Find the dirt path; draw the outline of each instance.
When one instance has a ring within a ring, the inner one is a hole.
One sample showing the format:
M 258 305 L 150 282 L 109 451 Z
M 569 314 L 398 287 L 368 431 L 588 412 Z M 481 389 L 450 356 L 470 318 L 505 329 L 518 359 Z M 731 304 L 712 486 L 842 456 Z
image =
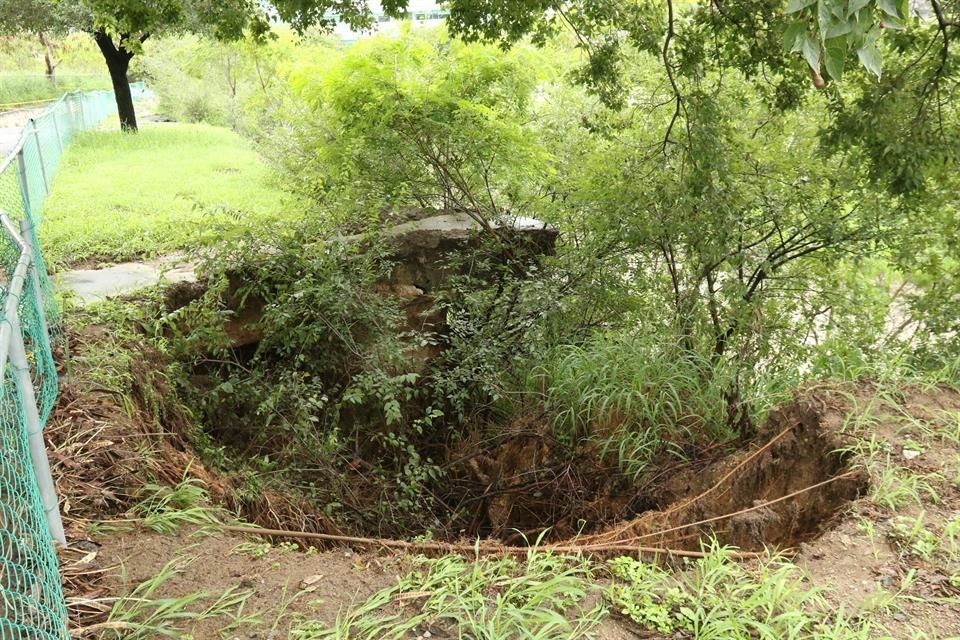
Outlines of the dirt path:
M 362 603 L 376 592 L 393 584 L 413 566 L 410 557 L 372 552 L 360 553 L 346 549 L 304 552 L 291 546 L 271 545 L 259 539 L 193 530 L 167 536 L 139 529 L 105 538 L 97 554 L 96 565 L 106 570 L 105 586 L 111 593 L 128 592 L 137 585 L 165 573 L 172 574 L 157 593 L 166 598 L 183 598 L 201 591 L 216 597 L 233 589 L 238 593 L 251 592 L 243 610 L 253 618 L 232 628 L 222 616 L 185 625 L 191 637 L 199 639 L 224 637 L 248 640 L 277 640 L 290 637 L 290 629 L 305 621 L 315 621 L 331 625 L 348 610 Z M 637 637 L 626 624 L 610 616 L 595 631 L 595 640 L 629 640 Z M 423 638 L 449 636 L 435 630 Z

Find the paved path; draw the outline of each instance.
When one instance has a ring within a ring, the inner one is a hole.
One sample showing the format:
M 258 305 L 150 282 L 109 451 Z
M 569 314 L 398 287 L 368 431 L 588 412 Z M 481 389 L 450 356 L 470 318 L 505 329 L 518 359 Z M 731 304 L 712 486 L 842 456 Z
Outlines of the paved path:
M 42 105 L 38 107 L 22 109 L 4 112 L 0 112 L 0 160 L 5 159 L 10 152 L 14 149 L 21 136 L 22 130 L 29 120 L 45 111 L 48 105 Z
M 75 270 L 58 274 L 54 278 L 60 287 L 76 295 L 82 304 L 101 301 L 113 296 L 131 293 L 140 289 L 148 288 L 161 283 L 192 282 L 196 281 L 195 267 L 182 256 L 174 255 L 147 262 L 134 262 L 122 263 L 99 269 L 91 269 Z

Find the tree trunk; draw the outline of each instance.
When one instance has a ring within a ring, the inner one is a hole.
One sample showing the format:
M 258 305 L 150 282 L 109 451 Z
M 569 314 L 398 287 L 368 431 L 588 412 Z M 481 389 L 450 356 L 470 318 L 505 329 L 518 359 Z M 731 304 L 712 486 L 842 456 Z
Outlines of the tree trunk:
M 104 57 L 110 74 L 115 96 L 122 131 L 131 132 L 136 132 L 138 128 L 129 80 L 127 76 L 130 61 L 134 55 L 124 47 L 124 42 L 129 39 L 126 34 L 121 37 L 119 47 L 115 45 L 112 38 L 102 30 L 98 30 L 94 35 L 98 46 Z
M 52 45 L 43 32 L 39 32 L 38 35 L 40 41 L 44 48 L 45 72 L 49 80 L 53 80 L 55 69 L 58 63 L 55 60 L 54 50 Z

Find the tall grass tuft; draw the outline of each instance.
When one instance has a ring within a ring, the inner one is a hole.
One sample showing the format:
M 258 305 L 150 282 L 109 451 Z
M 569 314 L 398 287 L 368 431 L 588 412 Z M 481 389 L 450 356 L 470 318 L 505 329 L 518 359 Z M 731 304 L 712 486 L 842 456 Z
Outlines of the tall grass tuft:
M 396 585 L 380 591 L 360 605 L 339 613 L 335 622 L 329 626 L 315 621 L 305 622 L 291 632 L 290 637 L 299 640 L 351 640 L 360 638 L 390 640 L 430 636 L 484 640 L 552 640 L 560 638 L 576 640 L 594 637 L 595 628 L 607 614 L 605 607 L 597 598 L 599 590 L 589 563 L 581 558 L 558 556 L 532 548 L 524 561 L 510 557 L 479 557 L 472 560 L 457 556 L 447 556 L 437 559 L 417 558 L 418 569 L 400 579 Z M 406 601 L 407 607 L 397 608 Z
M 665 451 L 682 457 L 684 451 L 701 443 L 730 439 L 735 435 L 727 425 L 727 402 L 723 393 L 733 382 L 732 374 L 721 365 L 716 367 L 708 358 L 685 352 L 652 336 L 637 334 L 598 335 L 582 345 L 562 347 L 547 355 L 525 381 L 528 390 L 542 394 L 547 409 L 554 417 L 554 430 L 559 440 L 572 447 L 590 440 L 599 446 L 602 455 L 613 455 L 624 472 L 635 475 L 640 473 Z

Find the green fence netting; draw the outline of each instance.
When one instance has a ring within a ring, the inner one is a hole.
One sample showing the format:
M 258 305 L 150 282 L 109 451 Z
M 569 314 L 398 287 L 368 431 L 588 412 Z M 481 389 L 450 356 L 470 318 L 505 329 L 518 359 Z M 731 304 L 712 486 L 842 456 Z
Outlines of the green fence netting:
M 59 314 L 37 236 L 45 202 L 63 154 L 77 132 L 96 127 L 117 110 L 112 91 L 69 92 L 27 122 L 12 148 L 0 149 L 4 158 L 0 163 L 0 212 L 6 213 L 31 249 L 25 253 L 10 230 L 0 230 L 0 327 L 9 326 L 5 332 L 0 329 L 0 383 L 0 555 L 0 640 L 63 640 L 68 638 L 66 610 L 54 547 L 34 466 L 36 453 L 31 457 L 30 437 L 44 427 L 56 400 L 58 379 L 51 348 L 50 328 L 56 328 Z M 29 276 L 15 284 L 15 268 L 23 253 L 31 254 Z M 14 340 L 23 346 L 19 368 L 9 352 Z M 147 89 L 140 82 L 132 86 L 134 97 L 142 97 Z M 33 413 L 28 403 L 33 403 L 38 411 Z

